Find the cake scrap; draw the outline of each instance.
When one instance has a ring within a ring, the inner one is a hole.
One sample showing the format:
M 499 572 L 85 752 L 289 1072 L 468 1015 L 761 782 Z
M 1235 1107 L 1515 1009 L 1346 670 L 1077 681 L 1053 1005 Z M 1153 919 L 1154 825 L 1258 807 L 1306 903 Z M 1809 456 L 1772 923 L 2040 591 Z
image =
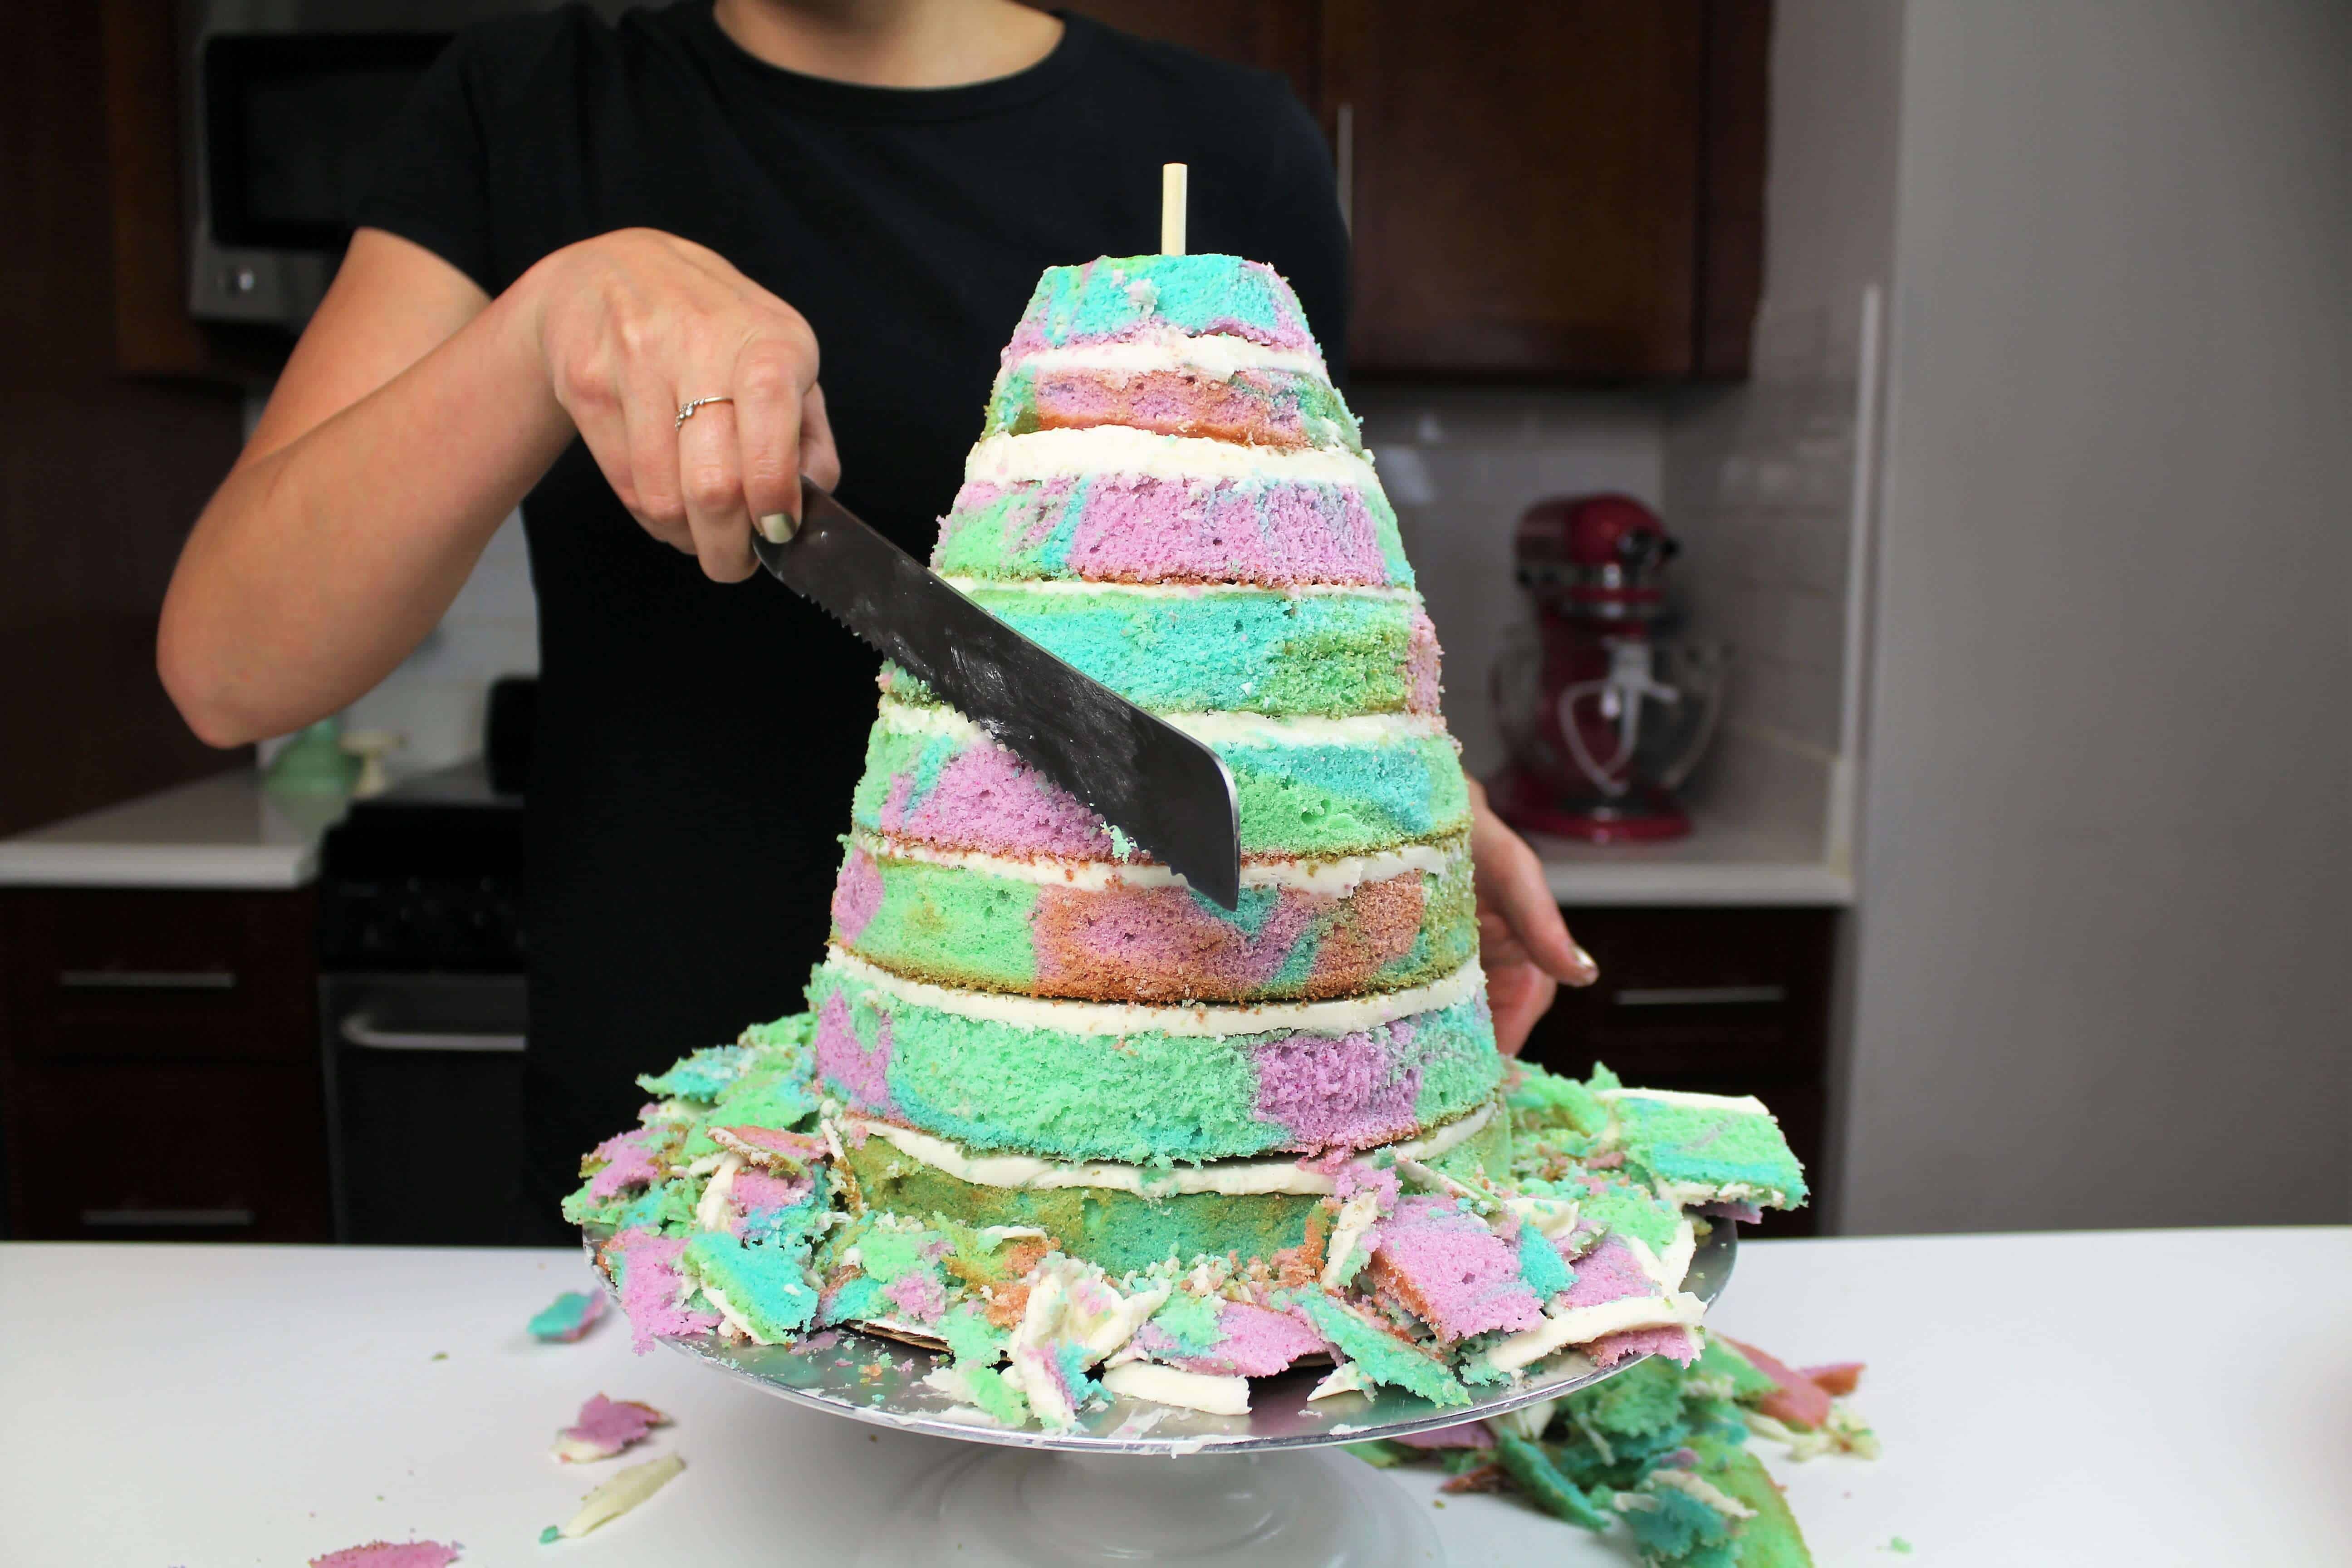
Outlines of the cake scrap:
M 570 1342 L 579 1341 L 602 1318 L 605 1306 L 605 1296 L 600 1292 L 564 1292 L 530 1319 L 528 1328 L 533 1338 L 544 1342 Z
M 427 1542 L 378 1542 L 332 1552 L 310 1560 L 310 1568 L 446 1568 L 459 1559 L 461 1549 L 458 1545 Z
M 578 1510 L 563 1524 L 548 1526 L 539 1539 L 543 1543 L 583 1536 L 635 1509 L 661 1489 L 686 1468 L 684 1459 L 671 1454 L 625 1469 L 585 1494 Z
M 1763 1413 L 1782 1394 L 1781 1384 L 1759 1363 L 1770 1358 L 1720 1336 L 1706 1335 L 1698 1356 L 1688 1364 L 1654 1355 L 1605 1382 L 1493 1420 L 1406 1438 L 1352 1445 L 1349 1451 L 1378 1466 L 1434 1462 L 1450 1472 L 1444 1491 L 1507 1491 L 1567 1521 L 1597 1531 L 1621 1522 L 1647 1568 L 1809 1568 L 1813 1560 L 1776 1483 L 1748 1446 L 1753 1436 L 1780 1436 L 1787 1429 L 1781 1418 Z M 1829 1370 L 1843 1388 L 1820 1412 L 1823 1426 L 1861 1426 L 1843 1407 L 1861 1372 L 1850 1364 Z
M 614 1457 L 642 1439 L 654 1428 L 670 1424 L 670 1418 L 650 1405 L 633 1401 L 614 1401 L 600 1393 L 584 1403 L 574 1424 L 558 1432 L 553 1449 L 555 1458 L 567 1463 L 593 1462 Z

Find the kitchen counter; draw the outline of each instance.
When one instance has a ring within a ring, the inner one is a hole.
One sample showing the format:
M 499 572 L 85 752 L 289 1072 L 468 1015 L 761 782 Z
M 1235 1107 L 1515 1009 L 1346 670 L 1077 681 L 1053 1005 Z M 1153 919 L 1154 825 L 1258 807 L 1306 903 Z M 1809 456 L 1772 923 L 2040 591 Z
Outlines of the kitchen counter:
M 1544 862 L 1550 891 L 1561 904 L 1576 906 L 1846 906 L 1853 901 L 1851 874 L 1820 857 L 1818 846 L 1787 837 L 1723 826 L 1700 817 L 1688 837 L 1659 843 L 1598 846 L 1539 835 L 1529 836 Z
M 319 841 L 345 808 L 341 797 L 280 797 L 265 791 L 256 770 L 230 771 L 0 840 L 0 886 L 179 889 L 290 889 L 308 883 L 316 873 Z
M 866 1516 L 961 1448 L 799 1410 L 667 1352 L 635 1358 L 617 1319 L 572 1346 L 531 1343 L 523 1322 L 557 1292 L 590 1280 L 576 1252 L 0 1245 L 0 1559 L 16 1568 L 79 1568 L 85 1563 L 297 1563 L 341 1545 L 415 1536 L 465 1543 L 464 1563 L 841 1563 L 854 1558 Z M 1830 1457 L 1798 1465 L 1762 1444 L 1823 1565 L 1884 1562 L 1899 1536 L 1921 1564 L 2307 1563 L 2336 1560 L 2352 1531 L 2352 1492 L 2340 1484 L 2352 1414 L 2352 1229 L 2284 1228 L 1758 1243 L 1746 1246 L 1715 1321 L 1793 1362 L 1867 1361 L 1857 1404 L 1885 1443 L 1880 1462 Z M 651 1402 L 677 1420 L 627 1460 L 676 1451 L 689 1468 L 646 1507 L 581 1541 L 539 1549 L 535 1536 L 618 1465 L 560 1467 L 547 1446 L 585 1397 L 597 1392 Z M 1628 1564 L 1630 1553 L 1500 1496 L 1436 1497 L 1436 1474 L 1407 1470 L 1395 1482 L 1444 1509 L 1431 1515 L 1454 1563 Z

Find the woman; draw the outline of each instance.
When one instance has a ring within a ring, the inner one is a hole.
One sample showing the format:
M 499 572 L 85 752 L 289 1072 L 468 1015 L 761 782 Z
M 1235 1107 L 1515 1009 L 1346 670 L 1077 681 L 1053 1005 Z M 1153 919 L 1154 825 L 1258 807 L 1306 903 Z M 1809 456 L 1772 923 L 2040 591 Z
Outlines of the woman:
M 873 713 L 875 658 L 803 600 L 749 578 L 753 520 L 794 513 L 803 470 L 919 555 L 955 490 L 1000 345 L 1045 266 L 1153 248 L 1159 164 L 1191 163 L 1194 247 L 1265 259 L 1290 277 L 1335 363 L 1345 343 L 1345 249 L 1328 159 L 1312 121 L 1276 79 L 1001 0 L 699 0 L 606 25 L 578 9 L 486 25 L 451 47 L 388 136 L 348 255 L 245 451 L 188 540 L 163 613 L 159 668 L 196 733 L 220 746 L 281 733 L 347 706 L 387 674 L 439 620 L 504 515 L 522 504 L 540 609 L 542 662 L 529 831 L 531 1049 L 526 1064 L 531 1185 L 548 1200 L 573 1184 L 577 1157 L 635 1109 L 634 1073 L 787 1006 L 824 938 L 843 815 Z M 1590 982 L 1526 846 L 1483 810 L 1475 835 L 1483 938 L 1500 1038 L 1515 1051 L 1559 981 Z

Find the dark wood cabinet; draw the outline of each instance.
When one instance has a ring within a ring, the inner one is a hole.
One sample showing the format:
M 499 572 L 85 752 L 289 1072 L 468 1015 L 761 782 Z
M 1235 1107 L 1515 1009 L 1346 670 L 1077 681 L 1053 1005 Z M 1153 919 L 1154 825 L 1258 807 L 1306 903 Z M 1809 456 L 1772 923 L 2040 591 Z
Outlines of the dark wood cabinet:
M 10 1235 L 26 1239 L 203 1239 L 325 1241 L 330 1219 L 317 1023 L 311 892 L 42 889 L 0 890 L 0 1149 L 5 1152 Z
M 1601 1061 L 1630 1083 L 1649 1087 L 1758 1096 L 1772 1109 L 1808 1173 L 1817 1202 L 1834 1176 L 1826 1140 L 1830 995 L 1837 910 L 1825 909 L 1644 909 L 1568 908 L 1570 929 L 1601 965 L 1601 980 L 1585 991 L 1565 991 L 1529 1039 L 1524 1055 L 1552 1070 L 1581 1076 Z M 1759 1233 L 1767 1237 L 1817 1234 L 1817 1215 L 1811 1208 L 1767 1217 Z
M 1286 75 L 1332 135 L 1355 245 L 1350 365 L 1359 376 L 1609 383 L 1735 378 L 1745 374 L 1760 284 L 1769 0 L 1495 0 L 1442 6 L 1413 0 L 1277 0 L 1260 5 L 1150 0 L 1091 0 L 1079 8 L 1119 26 Z

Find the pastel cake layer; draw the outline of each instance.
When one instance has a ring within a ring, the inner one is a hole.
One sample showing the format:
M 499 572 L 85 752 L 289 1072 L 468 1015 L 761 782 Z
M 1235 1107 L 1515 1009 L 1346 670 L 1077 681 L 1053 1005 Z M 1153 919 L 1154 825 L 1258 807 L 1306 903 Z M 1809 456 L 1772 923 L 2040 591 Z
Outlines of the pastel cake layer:
M 1751 1202 L 1764 1207 L 1793 1208 L 1807 1201 L 1808 1189 L 1801 1167 L 1790 1150 L 1771 1111 L 1756 1097 L 1727 1097 L 1692 1092 L 1608 1087 L 1595 1092 L 1611 1117 L 1606 1136 L 1625 1150 L 1629 1163 L 1647 1175 L 1667 1200 L 1683 1203 Z
M 1258 861 L 1245 865 L 1239 908 L 1230 912 L 1196 895 L 1160 867 L 972 855 L 865 835 L 855 841 L 840 872 L 833 902 L 833 942 L 862 959 L 908 978 L 998 992 L 1104 1001 L 1216 1002 L 1318 999 L 1428 984 L 1458 969 L 1476 952 L 1474 893 L 1466 837 L 1338 862 Z
M 1164 1169 L 1124 1164 L 1048 1162 L 1027 1156 L 977 1155 L 949 1142 L 878 1121 L 853 1119 L 844 1126 L 844 1168 L 855 1180 L 857 1204 L 866 1208 L 915 1215 L 950 1215 L 969 1225 L 1042 1230 L 1063 1253 L 1117 1273 L 1207 1256 L 1278 1266 L 1276 1255 L 1307 1243 L 1319 1208 L 1328 1234 L 1339 1180 L 1327 1170 L 1288 1158 Z M 1421 1160 L 1446 1172 L 1503 1171 L 1509 1157 L 1509 1122 L 1490 1101 L 1419 1138 L 1385 1147 L 1381 1156 Z
M 1326 858 L 1373 853 L 1456 835 L 1469 826 L 1469 800 L 1455 746 L 1436 717 L 1406 713 L 1276 720 L 1241 713 L 1167 714 L 1168 721 L 1212 747 L 1234 776 L 1244 855 Z M 979 727 L 952 709 L 886 697 L 870 737 L 866 770 L 852 797 L 852 825 L 862 832 L 917 839 L 939 847 L 1024 857 L 1045 855 L 1096 860 L 1123 858 L 1110 828 L 1086 806 L 990 740 Z
M 1417 594 L 1405 590 L 1266 589 L 1228 586 L 1010 583 L 964 578 L 955 584 L 991 613 L 1138 705 L 1154 711 L 1247 711 L 1279 717 L 1438 710 L 1440 658 L 1434 633 Z M 917 689 L 909 678 L 897 676 L 892 687 L 910 694 Z
M 1320 361 L 1288 351 L 1266 350 L 1236 339 L 1200 339 L 1175 344 L 1133 342 L 1045 350 L 1001 374 L 992 394 L 984 427 L 989 434 L 1026 435 L 1039 430 L 1120 426 L 1167 435 L 1202 437 L 1265 447 L 1291 448 L 1328 447 L 1361 450 L 1359 426 L 1344 401 L 1325 377 Z
M 1187 1007 L 1038 1000 L 908 981 L 835 949 L 812 976 L 806 995 L 816 1023 L 815 1060 L 824 1090 L 852 1109 L 978 1149 L 1078 1161 L 1195 1162 L 1370 1146 L 1420 1134 L 1486 1100 L 1502 1078 L 1482 981 L 1475 961 L 1431 986 L 1325 1002 Z
M 975 447 L 931 560 L 945 575 L 1148 583 L 1339 584 L 1401 586 L 1412 584 L 1394 516 L 1366 455 L 1342 448 L 1270 448 L 1114 426 L 988 437 Z
M 1045 268 L 1000 361 L 1008 369 L 1045 350 L 1075 346 L 1206 337 L 1227 337 L 1312 357 L 1319 368 L 1321 354 L 1293 290 L 1272 267 L 1234 257 L 1202 254 L 1101 258 L 1085 264 Z

